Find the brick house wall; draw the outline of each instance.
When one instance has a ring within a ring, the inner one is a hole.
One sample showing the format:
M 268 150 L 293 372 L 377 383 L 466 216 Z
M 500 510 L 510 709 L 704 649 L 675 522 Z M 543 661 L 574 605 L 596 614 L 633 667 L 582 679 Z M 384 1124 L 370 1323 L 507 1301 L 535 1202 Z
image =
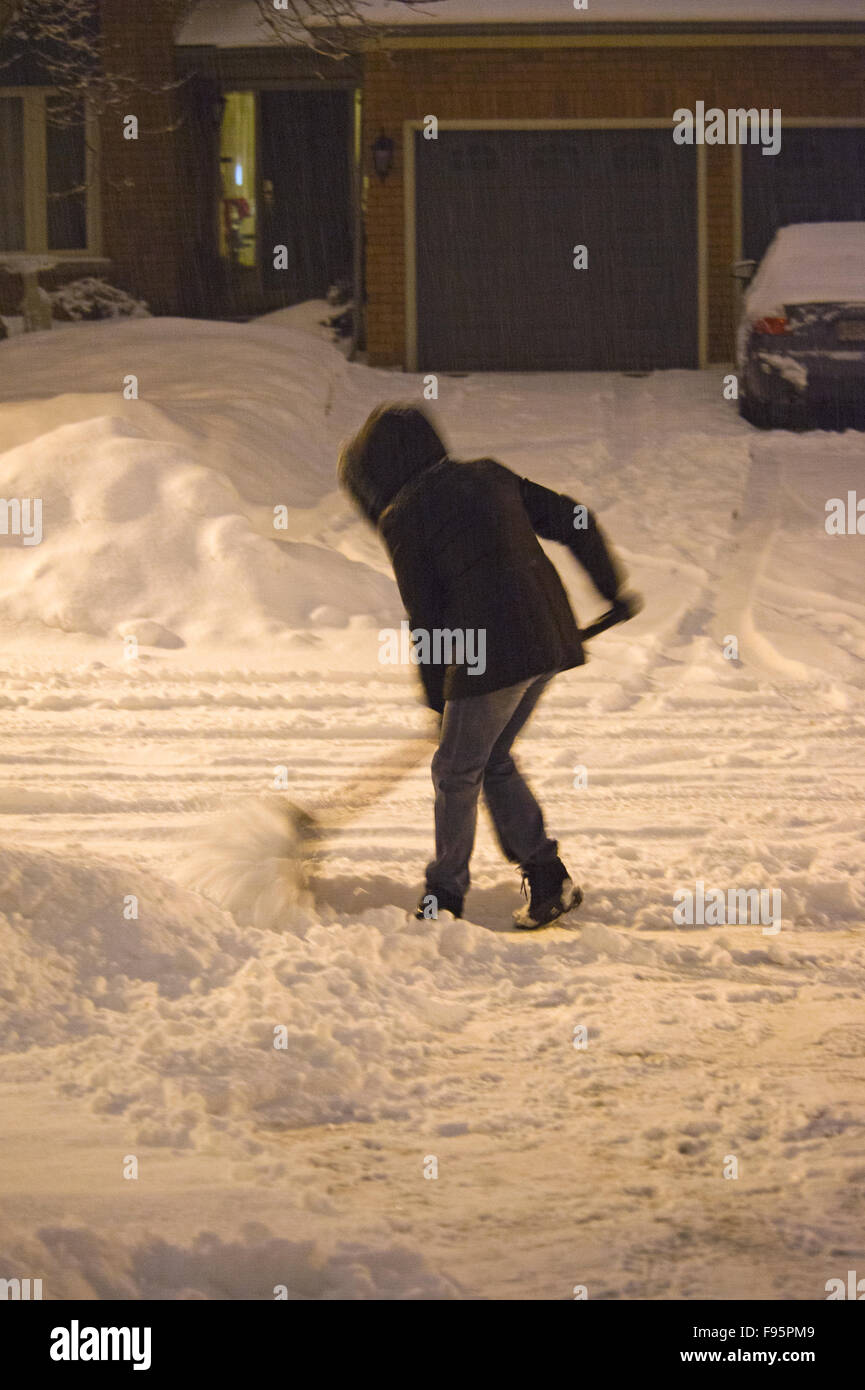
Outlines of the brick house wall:
M 105 114 L 100 121 L 100 187 L 103 254 L 111 261 L 110 279 L 148 302 L 154 313 L 177 313 L 181 295 L 180 276 L 189 211 L 179 171 L 178 146 L 182 136 L 177 127 L 180 109 L 177 89 L 170 88 L 175 79 L 174 27 L 181 7 L 180 0 L 150 0 L 147 5 L 130 4 L 128 0 L 100 0 L 105 65 L 135 83 L 126 109 Z M 139 123 L 138 140 L 124 139 L 122 115 L 135 114 Z
M 367 347 L 373 365 L 399 365 L 405 362 L 405 269 L 402 122 L 433 114 L 440 119 L 671 118 L 677 108 L 693 109 L 699 99 L 709 107 L 780 107 L 784 117 L 865 117 L 865 48 L 856 45 L 715 43 L 701 38 L 684 46 L 642 46 L 640 39 L 619 40 L 621 46 L 589 45 L 522 46 L 518 38 L 509 46 L 458 48 L 428 38 L 426 47 L 407 46 L 366 55 L 364 82 L 364 149 L 369 180 L 366 215 Z M 706 146 L 708 353 L 710 361 L 727 361 L 732 356 L 737 290 L 728 269 L 734 256 L 734 158 L 730 146 Z M 396 144 L 394 172 L 382 183 L 372 175 L 369 147 L 383 128 Z
M 98 194 L 99 229 L 90 222 L 87 230 L 91 254 L 77 253 L 40 274 L 40 286 L 49 290 L 80 276 L 96 274 L 145 299 L 155 313 L 176 313 L 182 301 L 178 280 L 184 260 L 190 212 L 188 189 L 184 187 L 178 156 L 185 136 L 175 79 L 175 24 L 185 0 L 151 0 L 145 5 L 123 0 L 100 0 L 99 12 L 105 68 L 131 87 L 127 101 L 100 114 L 91 177 Z M 51 87 L 51 74 L 41 70 L 37 57 L 26 52 L 0 69 L 0 87 Z M 12 269 L 0 276 L 0 314 L 17 314 L 22 293 L 21 279 Z M 139 139 L 124 140 L 122 117 L 130 113 L 139 120 Z

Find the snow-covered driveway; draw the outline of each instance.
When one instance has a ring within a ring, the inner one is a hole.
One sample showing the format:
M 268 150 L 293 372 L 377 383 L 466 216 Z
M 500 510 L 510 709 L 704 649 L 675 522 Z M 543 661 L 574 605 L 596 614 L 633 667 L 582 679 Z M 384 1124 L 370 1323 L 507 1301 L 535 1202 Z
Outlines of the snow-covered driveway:
M 0 1267 L 45 1279 L 45 1297 L 270 1297 L 280 1284 L 294 1297 L 571 1298 L 578 1284 L 593 1298 L 823 1298 L 826 1281 L 865 1261 L 865 908 L 864 537 L 826 535 L 825 500 L 865 486 L 863 436 L 756 434 L 722 398 L 722 369 L 638 379 L 604 376 L 442 378 L 434 411 L 457 456 L 488 454 L 593 506 L 648 603 L 634 624 L 596 640 L 589 667 L 558 678 L 522 742 L 522 757 L 587 899 L 568 924 L 526 938 L 507 930 L 519 883 L 482 823 L 466 922 L 406 924 L 431 844 L 430 774 L 421 760 L 392 788 L 376 769 L 395 756 L 423 755 L 428 724 L 410 673 L 378 664 L 378 629 L 402 616 L 381 550 L 333 489 L 335 447 L 379 399 L 421 399 L 420 379 L 349 364 L 328 343 L 278 322 L 240 327 L 156 320 L 69 330 L 0 347 L 0 495 L 44 498 L 43 544 L 0 547 L 4 658 L 0 688 L 0 1006 L 3 1016 Z M 275 777 L 301 805 L 352 805 L 315 848 L 316 907 L 273 922 L 251 895 L 233 917 L 180 885 L 187 841 L 214 811 L 272 791 Z M 783 925 L 676 926 L 673 894 L 694 885 L 782 891 Z M 126 656 L 118 624 L 153 620 L 186 644 Z M 552 548 L 585 620 L 601 607 L 569 559 Z M 138 375 L 141 400 L 121 398 L 126 374 Z

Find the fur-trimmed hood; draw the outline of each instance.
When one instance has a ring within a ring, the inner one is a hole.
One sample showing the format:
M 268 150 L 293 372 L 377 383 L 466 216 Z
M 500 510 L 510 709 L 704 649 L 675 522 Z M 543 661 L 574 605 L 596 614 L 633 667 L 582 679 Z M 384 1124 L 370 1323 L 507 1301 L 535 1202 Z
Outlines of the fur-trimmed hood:
M 425 413 L 416 407 L 405 405 L 382 405 L 375 409 L 355 436 L 342 447 L 338 465 L 338 480 L 367 518 L 377 527 L 384 510 L 406 483 L 447 455 L 446 447 Z

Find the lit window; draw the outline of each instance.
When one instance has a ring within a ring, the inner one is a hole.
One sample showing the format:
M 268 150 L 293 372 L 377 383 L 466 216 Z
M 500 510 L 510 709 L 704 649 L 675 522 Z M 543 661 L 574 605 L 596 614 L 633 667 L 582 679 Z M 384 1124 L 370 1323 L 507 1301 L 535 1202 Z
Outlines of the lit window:
M 236 265 L 254 267 L 256 263 L 256 140 L 256 100 L 253 92 L 231 92 L 226 95 L 221 127 L 220 150 L 220 163 L 222 174 L 222 197 L 219 235 L 221 255 Z

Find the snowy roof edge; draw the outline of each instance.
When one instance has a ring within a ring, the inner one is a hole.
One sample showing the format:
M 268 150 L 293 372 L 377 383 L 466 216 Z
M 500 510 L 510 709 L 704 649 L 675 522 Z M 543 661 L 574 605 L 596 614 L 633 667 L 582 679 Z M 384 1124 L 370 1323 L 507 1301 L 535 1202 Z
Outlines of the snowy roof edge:
M 634 20 L 582 21 L 577 17 L 566 21 L 512 20 L 492 19 L 472 22 L 440 20 L 433 24 L 389 20 L 369 23 L 367 27 L 403 39 L 465 38 L 520 37 L 529 29 L 534 36 L 555 38 L 581 35 L 589 38 L 603 36 L 710 36 L 741 35 L 758 37 L 764 35 L 865 36 L 865 20 L 836 19 L 832 20 L 803 19 L 790 21 L 693 19 L 687 20 Z M 182 29 L 175 42 L 176 46 L 197 48 L 230 47 L 245 48 L 286 47 L 286 41 L 264 31 L 260 39 L 223 43 L 198 37 L 184 38 Z M 183 29 L 195 31 L 192 11 Z

